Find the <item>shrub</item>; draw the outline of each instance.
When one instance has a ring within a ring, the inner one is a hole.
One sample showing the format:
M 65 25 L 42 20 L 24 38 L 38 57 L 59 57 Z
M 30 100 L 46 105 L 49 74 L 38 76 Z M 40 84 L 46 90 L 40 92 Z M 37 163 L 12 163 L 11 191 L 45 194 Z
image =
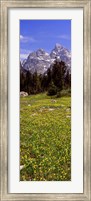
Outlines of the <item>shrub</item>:
M 56 97 L 56 98 L 60 98 L 61 97 L 61 93 L 62 92 L 58 91 Z
M 71 94 L 71 89 L 65 89 L 61 91 L 61 96 L 70 96 Z
M 54 84 L 53 82 L 52 82 L 49 87 L 47 95 L 52 96 L 57 94 L 57 88 Z

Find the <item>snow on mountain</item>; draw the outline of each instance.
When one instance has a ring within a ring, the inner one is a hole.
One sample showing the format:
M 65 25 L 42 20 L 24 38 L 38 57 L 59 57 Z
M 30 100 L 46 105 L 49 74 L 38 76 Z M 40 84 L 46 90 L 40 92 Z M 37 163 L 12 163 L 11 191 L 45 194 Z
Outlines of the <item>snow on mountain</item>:
M 56 44 L 54 49 L 51 51 L 50 56 L 52 59 L 59 58 L 66 63 L 67 66 L 70 71 L 71 65 L 71 55 L 70 51 L 65 48 L 59 44 Z
M 36 70 L 38 74 L 42 74 L 47 71 L 47 70 L 53 62 L 54 62 L 55 58 L 59 59 L 65 62 L 70 72 L 71 64 L 71 54 L 69 50 L 65 49 L 62 45 L 57 43 L 54 48 L 51 52 L 50 54 L 46 52 L 42 49 L 38 49 L 38 50 L 33 52 L 29 54 L 28 58 L 22 62 L 22 67 L 26 70 L 28 70 L 32 72 L 33 74 Z

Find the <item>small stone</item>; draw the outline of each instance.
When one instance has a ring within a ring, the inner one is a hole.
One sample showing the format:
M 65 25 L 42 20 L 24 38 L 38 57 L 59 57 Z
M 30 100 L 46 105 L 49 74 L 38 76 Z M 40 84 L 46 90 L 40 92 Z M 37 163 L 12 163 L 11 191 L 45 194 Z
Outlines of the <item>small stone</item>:
M 38 114 L 34 113 L 30 116 L 34 116 Z
M 21 91 L 20 93 L 20 97 L 21 96 L 25 97 L 28 96 L 28 93 L 23 91 Z
M 68 115 L 65 117 L 69 118 L 72 117 Z
M 53 111 L 54 109 L 53 108 L 49 108 L 49 111 Z
M 68 108 L 65 110 L 68 112 L 71 110 Z
M 42 109 L 38 110 L 41 112 L 42 112 Z
M 24 167 L 24 165 L 21 165 L 20 168 L 21 171 Z
M 57 101 L 52 99 L 51 101 L 52 103 L 56 103 Z

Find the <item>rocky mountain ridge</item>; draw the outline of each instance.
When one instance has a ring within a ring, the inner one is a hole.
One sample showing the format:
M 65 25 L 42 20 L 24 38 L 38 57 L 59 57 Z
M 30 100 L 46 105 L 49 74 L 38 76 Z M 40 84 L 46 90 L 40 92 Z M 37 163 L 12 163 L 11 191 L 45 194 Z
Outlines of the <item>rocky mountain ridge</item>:
M 55 47 L 54 48 L 51 52 L 50 54 L 46 52 L 46 51 L 41 48 L 36 51 L 30 53 L 26 60 L 25 59 L 22 63 L 22 69 L 31 71 L 33 74 L 36 70 L 38 74 L 42 74 L 45 73 L 50 66 L 55 60 L 56 58 L 65 62 L 68 70 L 71 71 L 71 55 L 70 51 L 65 48 L 60 44 L 56 43 Z

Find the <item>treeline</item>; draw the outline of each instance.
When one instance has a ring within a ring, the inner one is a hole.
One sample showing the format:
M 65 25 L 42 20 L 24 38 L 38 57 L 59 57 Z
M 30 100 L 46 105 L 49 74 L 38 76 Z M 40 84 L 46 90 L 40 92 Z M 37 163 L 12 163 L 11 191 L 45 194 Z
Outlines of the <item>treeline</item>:
M 71 76 L 69 72 L 68 70 L 67 72 L 67 68 L 64 62 L 63 61 L 59 61 L 56 59 L 55 61 L 50 67 L 47 71 L 47 72 L 42 75 L 43 74 L 37 74 L 37 72 L 34 72 L 33 74 L 29 71 L 23 72 L 22 70 L 20 73 L 20 91 L 23 91 L 28 92 L 29 96 L 31 94 L 35 94 L 47 91 L 48 93 L 48 95 L 54 95 L 61 91 L 61 90 L 71 88 Z

